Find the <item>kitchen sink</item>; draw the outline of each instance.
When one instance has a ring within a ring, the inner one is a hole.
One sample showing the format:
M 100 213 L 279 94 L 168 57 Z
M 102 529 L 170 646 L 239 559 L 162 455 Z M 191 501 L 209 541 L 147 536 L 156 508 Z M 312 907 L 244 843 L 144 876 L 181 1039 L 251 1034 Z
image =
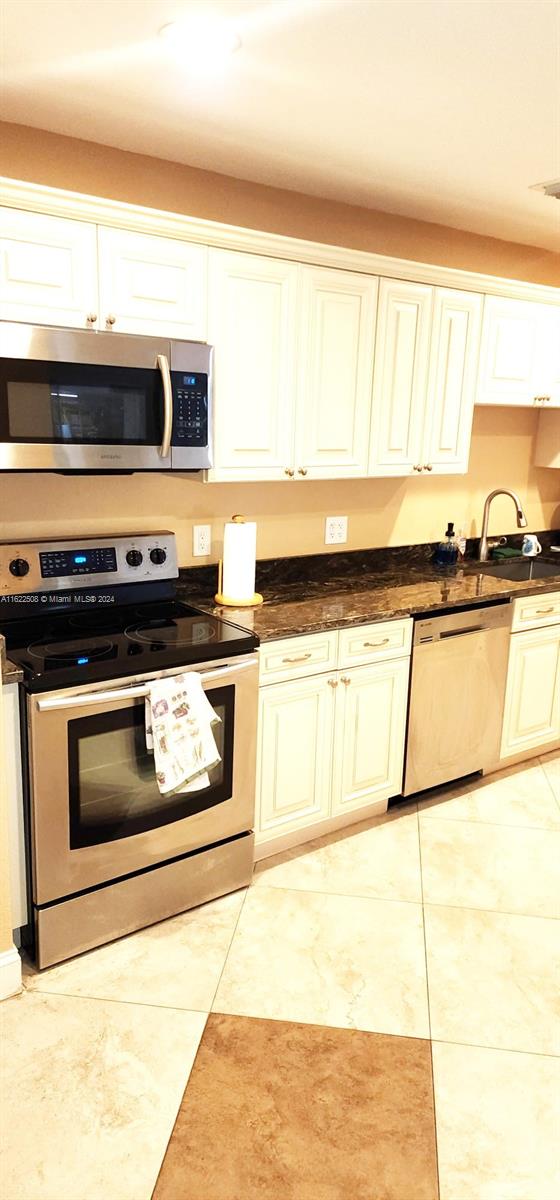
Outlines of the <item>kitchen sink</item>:
M 478 570 L 483 574 L 515 581 L 538 579 L 556 576 L 560 577 L 560 562 L 554 563 L 523 559 L 524 560 L 508 560 L 498 563 L 478 563 Z

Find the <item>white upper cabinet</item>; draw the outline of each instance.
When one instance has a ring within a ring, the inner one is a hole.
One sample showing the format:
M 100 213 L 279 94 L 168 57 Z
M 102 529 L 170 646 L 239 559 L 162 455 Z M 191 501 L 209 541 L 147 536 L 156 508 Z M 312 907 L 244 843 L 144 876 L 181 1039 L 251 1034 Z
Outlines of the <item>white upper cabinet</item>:
M 295 478 L 347 477 L 367 475 L 367 470 L 376 310 L 378 282 L 375 277 L 319 267 L 303 267 L 302 272 L 302 293 L 299 321 L 300 330 L 299 347 L 300 365 L 296 411 Z
M 196 340 L 206 340 L 207 287 L 206 282 L 207 248 L 182 241 L 114 228 L 99 227 L 98 233 L 100 310 L 98 328 L 123 332 L 156 335 Z
M 479 346 L 482 297 L 474 293 L 381 280 L 373 392 L 369 475 L 407 475 L 414 474 L 467 472 Z
M 211 250 L 209 257 L 209 310 L 208 339 L 215 347 L 214 439 L 214 468 L 208 475 L 214 479 L 271 480 L 293 478 L 293 420 L 296 379 L 296 331 L 298 266 L 284 261 L 230 251 Z
M 96 227 L 92 224 L 4 207 L 1 217 L 0 316 L 5 320 L 83 328 L 96 322 L 98 309 L 96 246 Z
M 468 466 L 477 372 L 482 306 L 482 295 L 448 289 L 435 290 L 424 442 L 421 457 L 423 469 L 437 473 L 465 473 Z
M 560 310 L 548 305 L 525 301 L 487 296 L 485 300 L 479 375 L 476 399 L 477 404 L 550 407 L 560 404 Z
M 384 279 L 380 283 L 372 409 L 370 455 L 370 475 L 407 475 L 417 468 L 421 454 L 428 374 L 433 288 L 421 285 Z

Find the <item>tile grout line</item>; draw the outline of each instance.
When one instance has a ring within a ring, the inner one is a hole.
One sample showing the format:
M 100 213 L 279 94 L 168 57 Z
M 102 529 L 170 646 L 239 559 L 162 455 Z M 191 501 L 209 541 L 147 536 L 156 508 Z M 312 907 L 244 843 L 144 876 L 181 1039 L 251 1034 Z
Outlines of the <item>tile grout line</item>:
M 192 1013 L 208 1016 L 210 1011 L 206 1008 L 198 1008 L 193 1006 L 179 1007 L 175 1005 L 165 1005 L 139 1000 L 128 1000 L 98 995 L 88 995 L 71 992 L 53 991 L 47 988 L 24 987 L 24 990 L 13 997 L 8 997 L 16 999 L 20 996 L 53 996 L 62 999 L 74 999 L 100 1003 L 114 1004 L 137 1007 L 149 1007 L 163 1012 Z
M 547 784 L 551 792 L 560 812 L 560 796 L 557 796 L 556 791 L 549 777 L 545 766 L 540 756 L 537 761 L 545 778 Z
M 213 1008 L 228 959 L 247 898 L 250 889 L 253 885 L 253 876 L 246 888 L 245 892 L 224 957 L 222 968 L 220 972 L 216 986 L 214 990 L 210 1005 L 209 1015 L 213 1012 Z
M 332 892 L 332 891 L 298 887 L 294 885 L 288 886 L 284 885 L 260 884 L 254 886 L 275 892 L 284 891 L 303 894 L 332 896 L 344 899 L 363 900 L 378 903 L 386 903 L 405 904 L 419 907 L 425 904 L 429 907 L 441 907 L 473 912 L 486 912 L 509 916 L 530 918 L 536 920 L 542 920 L 559 921 L 560 917 L 541 914 L 521 912 L 517 910 L 506 910 L 461 904 L 454 904 L 446 901 L 416 900 L 407 900 L 393 897 L 375 896 L 352 892 Z
M 436 1168 L 438 1200 L 441 1196 L 439 1161 L 439 1149 L 437 1125 L 437 1113 L 435 1087 L 435 1074 L 431 1020 L 430 997 L 426 927 L 423 877 L 420 812 L 417 805 L 417 824 L 420 882 L 422 910 L 422 921 L 424 945 L 426 980 L 426 986 L 428 1017 L 428 1028 L 429 1034 L 432 1092 L 434 1119 L 435 1161 Z
M 463 817 L 453 817 L 437 815 L 431 816 L 419 811 L 418 815 L 420 820 L 437 820 L 448 823 L 479 827 L 481 826 L 502 829 L 525 831 L 535 831 L 541 833 L 556 834 L 560 834 L 560 819 L 556 826 L 531 825 L 513 824 L 505 822 L 489 821 L 478 819 Z M 435 808 L 435 803 L 430 809 Z M 552 787 L 547 779 L 550 788 Z M 553 798 L 556 798 L 553 791 Z

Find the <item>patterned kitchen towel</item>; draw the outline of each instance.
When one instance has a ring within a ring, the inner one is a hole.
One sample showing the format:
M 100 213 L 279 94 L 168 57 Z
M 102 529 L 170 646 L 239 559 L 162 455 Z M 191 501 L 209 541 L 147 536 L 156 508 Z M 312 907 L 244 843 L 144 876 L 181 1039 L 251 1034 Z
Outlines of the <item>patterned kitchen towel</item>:
M 200 676 L 195 672 L 189 672 L 181 675 L 158 679 L 151 685 L 145 708 L 146 742 L 148 750 L 153 752 L 157 783 L 160 791 L 164 795 L 199 790 L 211 784 L 207 773 L 221 761 L 211 727 L 220 720 L 205 695 Z

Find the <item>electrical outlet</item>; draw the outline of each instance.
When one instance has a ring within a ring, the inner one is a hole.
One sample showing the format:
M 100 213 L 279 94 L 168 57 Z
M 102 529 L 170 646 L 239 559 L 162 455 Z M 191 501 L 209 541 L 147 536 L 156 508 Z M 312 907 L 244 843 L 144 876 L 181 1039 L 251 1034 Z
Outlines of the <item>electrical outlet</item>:
M 195 525 L 193 528 L 193 556 L 195 557 L 211 555 L 211 525 Z
M 325 523 L 325 545 L 336 544 L 341 544 L 347 542 L 348 524 L 348 520 L 347 516 L 327 516 Z

